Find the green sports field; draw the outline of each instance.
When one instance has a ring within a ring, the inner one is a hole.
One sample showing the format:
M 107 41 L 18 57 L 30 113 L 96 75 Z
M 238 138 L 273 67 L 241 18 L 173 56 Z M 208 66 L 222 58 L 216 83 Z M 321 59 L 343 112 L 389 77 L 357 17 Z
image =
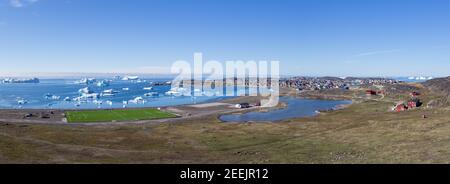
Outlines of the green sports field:
M 169 118 L 173 118 L 177 116 L 176 115 L 166 112 L 161 111 L 156 109 L 120 109 L 116 110 L 103 110 L 69 111 L 65 112 L 67 119 L 68 123 L 74 123 L 97 122 L 107 122 L 118 121 L 116 122 L 125 121 L 148 120 Z

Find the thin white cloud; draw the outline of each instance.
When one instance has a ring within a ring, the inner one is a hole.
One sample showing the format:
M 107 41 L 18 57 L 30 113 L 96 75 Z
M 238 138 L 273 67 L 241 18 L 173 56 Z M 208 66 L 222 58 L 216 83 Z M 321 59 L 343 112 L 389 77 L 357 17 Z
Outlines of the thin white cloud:
M 346 64 L 354 64 L 363 61 L 369 57 L 367 56 L 374 56 L 378 55 L 394 53 L 402 51 L 399 49 L 392 49 L 390 50 L 382 50 L 366 52 L 356 54 L 349 57 L 343 62 Z
M 385 50 L 375 51 L 367 52 L 356 54 L 350 57 L 353 58 L 358 57 L 371 56 L 373 55 L 384 54 L 397 52 L 401 51 L 398 49 L 394 49 L 390 50 Z
M 38 0 L 9 0 L 9 3 L 12 7 L 19 8 L 38 2 Z

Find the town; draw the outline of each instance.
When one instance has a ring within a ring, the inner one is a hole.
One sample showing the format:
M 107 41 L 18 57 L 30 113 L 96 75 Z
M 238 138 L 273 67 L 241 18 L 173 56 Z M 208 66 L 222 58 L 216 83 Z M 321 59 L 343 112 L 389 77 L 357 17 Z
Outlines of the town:
M 291 77 L 293 78 L 288 78 L 280 80 L 280 87 L 294 88 L 300 91 L 307 90 L 312 90 L 335 89 L 347 89 L 345 90 L 368 86 L 375 85 L 396 84 L 401 83 L 401 81 L 385 78 L 363 78 L 349 77 L 345 78 L 331 77 Z

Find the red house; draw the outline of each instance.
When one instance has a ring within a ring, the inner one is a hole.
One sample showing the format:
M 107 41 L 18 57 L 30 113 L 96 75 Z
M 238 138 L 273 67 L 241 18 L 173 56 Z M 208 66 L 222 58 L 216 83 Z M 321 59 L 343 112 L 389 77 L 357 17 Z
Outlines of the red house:
M 411 109 L 418 107 L 417 106 L 416 102 L 410 101 L 408 103 L 408 108 Z
M 407 110 L 409 108 L 403 104 L 398 104 L 395 109 L 396 112 L 402 112 Z
M 422 95 L 418 92 L 414 92 L 416 91 L 410 93 L 411 98 L 412 97 L 416 97 Z
M 422 106 L 422 103 L 420 99 L 416 98 L 413 98 L 415 99 L 410 99 L 412 100 L 408 101 L 407 105 L 409 106 L 407 107 L 411 109 Z
M 371 90 L 367 90 L 366 93 L 368 95 L 377 95 L 377 91 Z

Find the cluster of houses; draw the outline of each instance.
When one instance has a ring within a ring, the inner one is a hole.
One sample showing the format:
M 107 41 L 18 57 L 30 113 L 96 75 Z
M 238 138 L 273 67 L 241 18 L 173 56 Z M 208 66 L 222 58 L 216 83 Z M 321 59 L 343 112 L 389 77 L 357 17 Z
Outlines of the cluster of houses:
M 401 112 L 414 109 L 418 107 L 421 107 L 423 104 L 419 97 L 421 94 L 417 92 L 414 92 L 410 93 L 410 100 L 403 102 L 398 103 L 394 106 L 392 110 L 397 112 Z
M 391 79 L 379 78 L 347 78 L 325 77 L 291 77 L 293 78 L 284 79 L 280 80 L 280 86 L 282 87 L 295 88 L 299 90 L 312 90 L 335 89 L 346 89 L 355 88 L 366 85 L 378 85 L 393 84 L 400 83 L 399 81 Z

